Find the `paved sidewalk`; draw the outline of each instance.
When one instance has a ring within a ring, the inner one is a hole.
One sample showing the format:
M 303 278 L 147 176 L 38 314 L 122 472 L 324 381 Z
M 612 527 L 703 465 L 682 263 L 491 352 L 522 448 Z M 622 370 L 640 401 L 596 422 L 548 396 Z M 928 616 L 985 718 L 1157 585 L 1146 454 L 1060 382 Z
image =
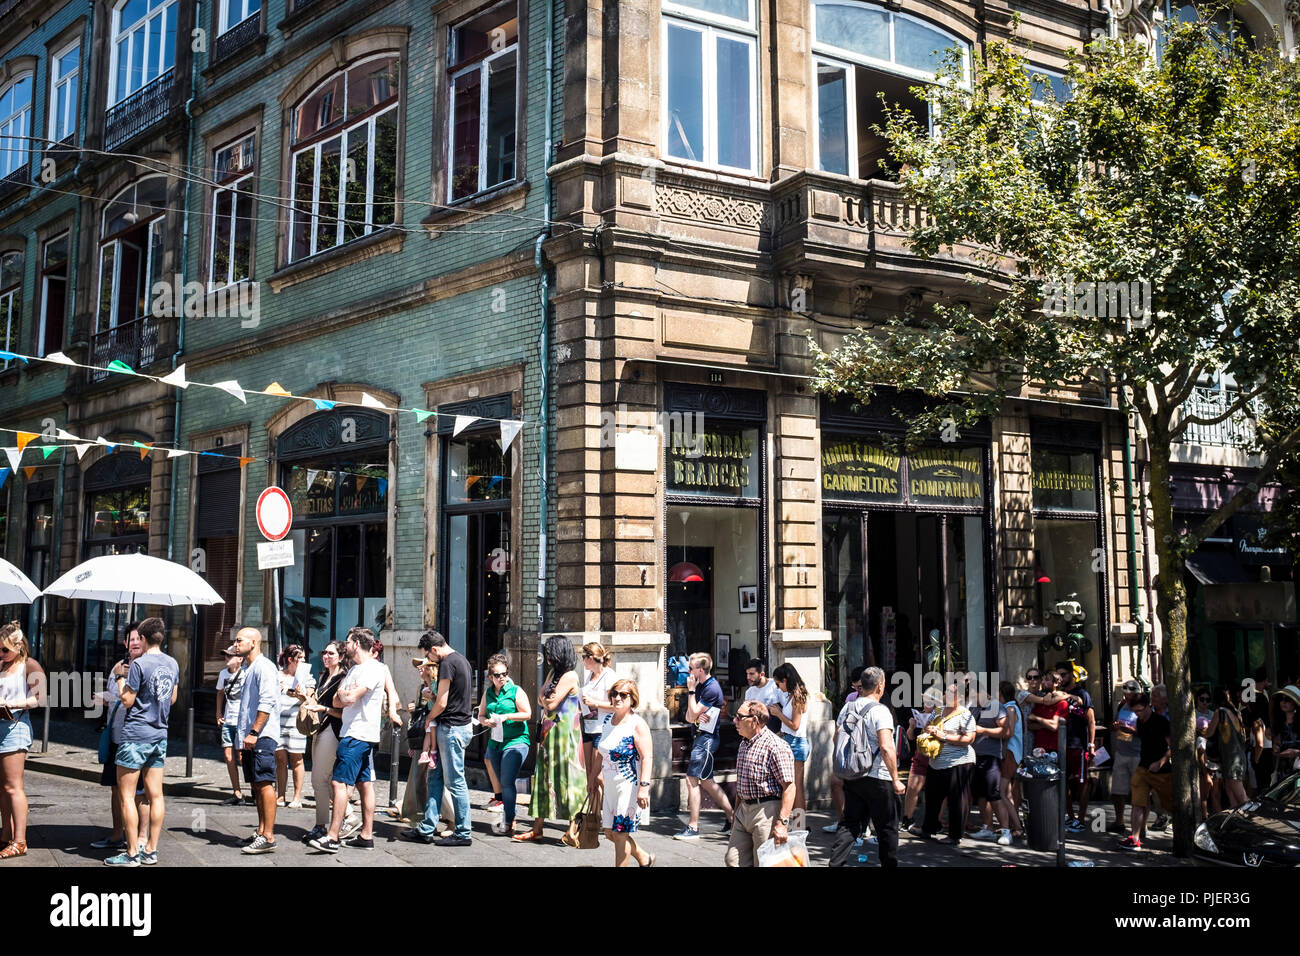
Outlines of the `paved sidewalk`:
M 169 811 L 169 858 L 188 865 L 233 865 L 269 860 L 298 865 L 413 865 L 606 866 L 612 864 L 612 847 L 604 839 L 598 852 L 580 852 L 558 845 L 559 826 L 549 825 L 547 845 L 516 844 L 490 832 L 491 823 L 502 818 L 485 810 L 490 794 L 481 788 L 471 790 L 474 846 L 467 851 L 445 850 L 397 841 L 397 833 L 404 828 L 381 811 L 377 814 L 376 849 L 372 854 L 345 851 L 336 858 L 311 852 L 294 842 L 314 821 L 309 779 L 307 809 L 299 811 L 280 810 L 276 829 L 287 841 L 275 856 L 252 858 L 226 852 L 251 830 L 256 818 L 251 807 L 222 807 L 219 802 L 230 795 L 227 772 L 219 750 L 214 745 L 196 745 L 192 776 L 185 776 L 184 740 L 171 740 L 165 775 L 165 791 L 177 812 Z M 107 825 L 107 792 L 97 788 L 101 768 L 97 759 L 98 733 L 87 723 L 53 721 L 48 753 L 41 754 L 39 736 L 26 766 L 34 774 L 68 778 L 69 784 L 43 784 L 39 776 L 27 778 L 33 801 L 49 790 L 54 803 L 32 814 L 32 826 L 37 832 L 58 808 L 64 793 L 77 793 L 75 812 L 89 840 L 100 834 L 93 827 Z M 1056 853 L 1032 851 L 1022 843 L 1003 848 L 990 841 L 966 839 L 956 848 L 902 834 L 899 857 L 903 866 L 1056 866 Z M 686 814 L 656 813 L 643 831 L 645 847 L 657 855 L 659 866 L 721 865 L 728 840 L 720 833 L 721 813 L 715 810 L 701 814 L 701 840 L 678 842 L 671 838 L 685 823 Z M 1138 854 L 1119 850 L 1116 836 L 1091 832 L 1067 837 L 1066 860 L 1111 867 L 1192 865 L 1171 857 L 1172 832 L 1148 834 L 1147 849 Z M 832 821 L 827 811 L 808 814 L 810 859 L 815 867 L 827 863 L 834 837 L 821 829 Z M 32 844 L 48 848 L 29 857 L 31 864 L 69 865 L 59 850 L 37 837 Z M 198 812 L 206 822 L 204 836 L 198 841 L 182 826 Z M 389 781 L 380 773 L 377 797 L 381 808 L 389 801 Z M 866 844 L 860 851 L 866 858 L 865 867 L 879 864 L 874 849 Z M 73 864 L 99 861 L 79 854 Z M 1106 803 L 1106 822 L 1113 821 L 1113 810 Z M 520 821 L 528 821 L 526 806 L 520 806 Z M 94 811 L 100 801 L 103 813 Z

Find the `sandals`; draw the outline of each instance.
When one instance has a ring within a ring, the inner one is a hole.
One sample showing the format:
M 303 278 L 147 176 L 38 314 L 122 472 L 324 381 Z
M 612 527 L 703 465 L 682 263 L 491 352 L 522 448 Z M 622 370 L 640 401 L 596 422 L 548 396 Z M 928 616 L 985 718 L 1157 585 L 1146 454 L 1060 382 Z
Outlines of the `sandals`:
M 26 842 L 11 841 L 0 853 L 0 859 L 7 859 L 25 856 L 28 848 Z
M 654 853 L 650 853 L 648 862 L 644 864 L 639 864 L 644 868 L 648 868 L 653 867 L 657 859 L 656 855 Z
M 529 830 L 514 834 L 511 838 L 513 842 L 518 842 L 523 843 L 541 841 L 545 839 L 544 835 L 538 835 L 534 830 Z

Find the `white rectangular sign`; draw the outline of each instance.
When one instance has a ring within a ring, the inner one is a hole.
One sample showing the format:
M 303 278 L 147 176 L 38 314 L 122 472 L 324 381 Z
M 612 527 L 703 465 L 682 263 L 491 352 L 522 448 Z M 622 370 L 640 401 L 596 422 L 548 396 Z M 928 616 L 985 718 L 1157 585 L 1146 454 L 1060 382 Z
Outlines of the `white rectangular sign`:
M 294 552 L 292 539 L 270 542 L 261 542 L 257 543 L 258 559 L 258 570 L 265 570 L 294 565 Z

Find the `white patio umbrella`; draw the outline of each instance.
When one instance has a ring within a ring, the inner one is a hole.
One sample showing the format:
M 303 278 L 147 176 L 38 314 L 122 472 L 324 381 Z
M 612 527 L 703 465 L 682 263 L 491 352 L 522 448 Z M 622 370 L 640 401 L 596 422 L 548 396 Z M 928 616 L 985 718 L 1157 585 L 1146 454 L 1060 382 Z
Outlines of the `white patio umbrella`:
M 0 558 L 0 605 L 13 604 L 29 604 L 41 595 L 41 589 L 34 584 L 21 570 L 6 560 Z
M 224 602 L 217 592 L 201 577 L 184 565 L 138 553 L 97 556 L 69 570 L 42 592 L 47 596 L 135 605 L 211 605 Z

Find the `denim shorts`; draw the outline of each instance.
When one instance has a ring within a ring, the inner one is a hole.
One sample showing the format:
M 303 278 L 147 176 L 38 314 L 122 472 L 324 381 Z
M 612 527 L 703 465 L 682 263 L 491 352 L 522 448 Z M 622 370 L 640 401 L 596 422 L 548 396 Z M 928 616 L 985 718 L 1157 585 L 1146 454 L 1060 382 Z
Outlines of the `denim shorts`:
M 793 753 L 793 758 L 795 761 L 806 762 L 810 753 L 810 746 L 807 736 L 798 736 L 788 733 L 782 733 L 782 738 L 790 747 Z
M 237 725 L 232 723 L 222 723 L 220 730 L 221 744 L 223 748 L 233 748 L 237 747 L 236 732 L 237 734 Z
M 151 742 L 134 742 L 124 741 L 118 745 L 114 760 L 117 768 L 131 770 L 163 768 L 167 752 L 167 739 L 163 739 Z
M 25 712 L 21 712 L 16 720 L 0 720 L 0 754 L 5 754 L 29 750 L 33 741 L 33 732 L 29 718 Z
M 331 779 L 349 786 L 372 781 L 374 777 L 373 756 L 377 744 L 345 736 L 339 742 Z
M 719 744 L 717 734 L 697 733 L 693 743 L 687 769 L 687 776 L 702 780 L 712 779 L 714 772 L 714 757 Z
M 265 737 L 258 737 L 254 749 L 241 749 L 241 761 L 245 779 L 251 784 L 274 784 L 276 780 L 275 749 L 275 741 Z

